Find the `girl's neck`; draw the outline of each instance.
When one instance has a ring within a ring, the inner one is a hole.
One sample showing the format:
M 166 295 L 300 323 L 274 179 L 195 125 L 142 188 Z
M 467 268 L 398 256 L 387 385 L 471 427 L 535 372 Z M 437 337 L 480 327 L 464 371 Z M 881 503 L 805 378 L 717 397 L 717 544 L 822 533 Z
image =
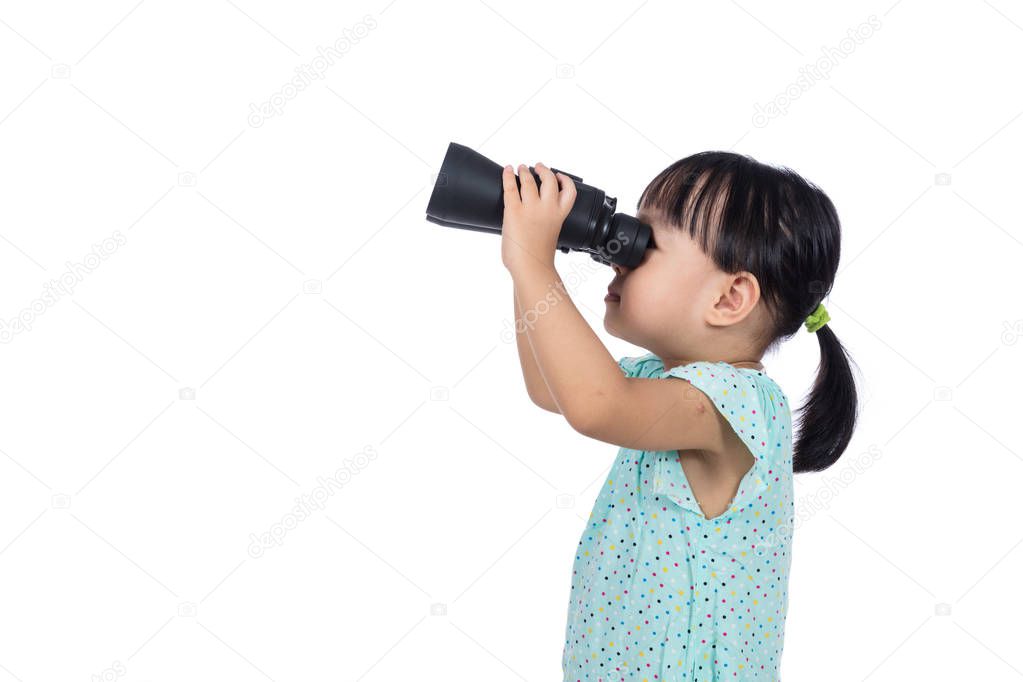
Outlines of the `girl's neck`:
M 726 361 L 730 365 L 737 367 L 746 367 L 760 371 L 764 371 L 764 365 L 758 361 Z M 684 361 L 668 360 L 661 358 L 662 362 L 667 367 L 673 367 L 688 363 Z

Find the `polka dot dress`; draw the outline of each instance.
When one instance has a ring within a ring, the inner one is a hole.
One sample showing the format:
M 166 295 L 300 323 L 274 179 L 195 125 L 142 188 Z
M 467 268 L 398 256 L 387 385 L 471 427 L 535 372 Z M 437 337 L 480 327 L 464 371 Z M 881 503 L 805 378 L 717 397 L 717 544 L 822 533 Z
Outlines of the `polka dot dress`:
M 697 361 L 666 370 L 661 359 L 652 353 L 618 361 L 626 377 L 682 378 L 706 394 L 753 453 L 756 462 L 743 479 L 727 511 L 707 520 L 690 489 L 677 451 L 643 451 L 621 448 L 597 497 L 574 559 L 562 664 L 565 682 L 643 682 L 778 681 L 787 607 L 792 525 L 794 520 L 791 421 L 788 399 L 777 384 L 760 370 L 735 367 L 724 362 Z

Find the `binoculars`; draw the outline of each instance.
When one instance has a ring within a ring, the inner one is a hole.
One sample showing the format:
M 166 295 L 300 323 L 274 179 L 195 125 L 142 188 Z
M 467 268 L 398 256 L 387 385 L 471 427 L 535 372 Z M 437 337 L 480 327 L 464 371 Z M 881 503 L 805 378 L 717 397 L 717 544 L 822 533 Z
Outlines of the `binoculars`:
M 465 146 L 450 142 L 426 210 L 426 219 L 438 225 L 501 234 L 504 212 L 502 166 Z M 632 269 L 642 262 L 646 249 L 653 244 L 651 227 L 634 217 L 615 212 L 617 200 L 599 189 L 585 184 L 575 175 L 552 168 L 555 173 L 561 172 L 573 179 L 577 192 L 576 200 L 559 233 L 557 248 L 563 252 L 580 251 L 589 253 L 593 259 L 606 265 L 618 264 Z M 541 180 L 533 167 L 528 167 L 539 187 Z M 516 176 L 516 183 L 521 189 L 521 182 Z

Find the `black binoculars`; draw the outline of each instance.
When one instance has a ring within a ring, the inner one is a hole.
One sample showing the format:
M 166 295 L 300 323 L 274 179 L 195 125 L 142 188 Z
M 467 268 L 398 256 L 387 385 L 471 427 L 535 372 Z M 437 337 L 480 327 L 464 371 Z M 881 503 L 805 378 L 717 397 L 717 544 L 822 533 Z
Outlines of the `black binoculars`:
M 504 209 L 503 195 L 502 166 L 465 146 L 450 142 L 426 210 L 426 219 L 438 225 L 501 234 Z M 589 253 L 593 259 L 606 265 L 617 264 L 632 268 L 642 262 L 646 249 L 653 244 L 651 227 L 634 217 L 615 212 L 617 200 L 599 189 L 582 183 L 582 178 L 551 168 L 556 173 L 561 172 L 573 179 L 577 192 L 576 200 L 559 233 L 557 248 L 563 252 L 580 251 Z M 541 181 L 533 167 L 528 167 L 539 187 Z M 516 183 L 521 188 L 521 181 L 516 176 Z

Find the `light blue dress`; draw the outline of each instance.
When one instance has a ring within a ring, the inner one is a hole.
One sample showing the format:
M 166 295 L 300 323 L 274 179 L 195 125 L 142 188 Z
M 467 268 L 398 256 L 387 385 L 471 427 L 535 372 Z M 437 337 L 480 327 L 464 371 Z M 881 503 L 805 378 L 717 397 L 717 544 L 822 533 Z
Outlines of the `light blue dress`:
M 788 397 L 762 370 L 735 367 L 724 362 L 697 361 L 666 370 L 658 355 L 621 358 L 618 363 L 627 377 L 682 378 L 707 395 L 756 458 L 727 511 L 708 520 L 694 499 L 676 451 L 644 451 L 621 448 L 597 497 L 574 560 L 562 663 L 565 682 L 686 682 L 735 681 L 777 682 L 784 639 L 794 515 L 791 416 Z

